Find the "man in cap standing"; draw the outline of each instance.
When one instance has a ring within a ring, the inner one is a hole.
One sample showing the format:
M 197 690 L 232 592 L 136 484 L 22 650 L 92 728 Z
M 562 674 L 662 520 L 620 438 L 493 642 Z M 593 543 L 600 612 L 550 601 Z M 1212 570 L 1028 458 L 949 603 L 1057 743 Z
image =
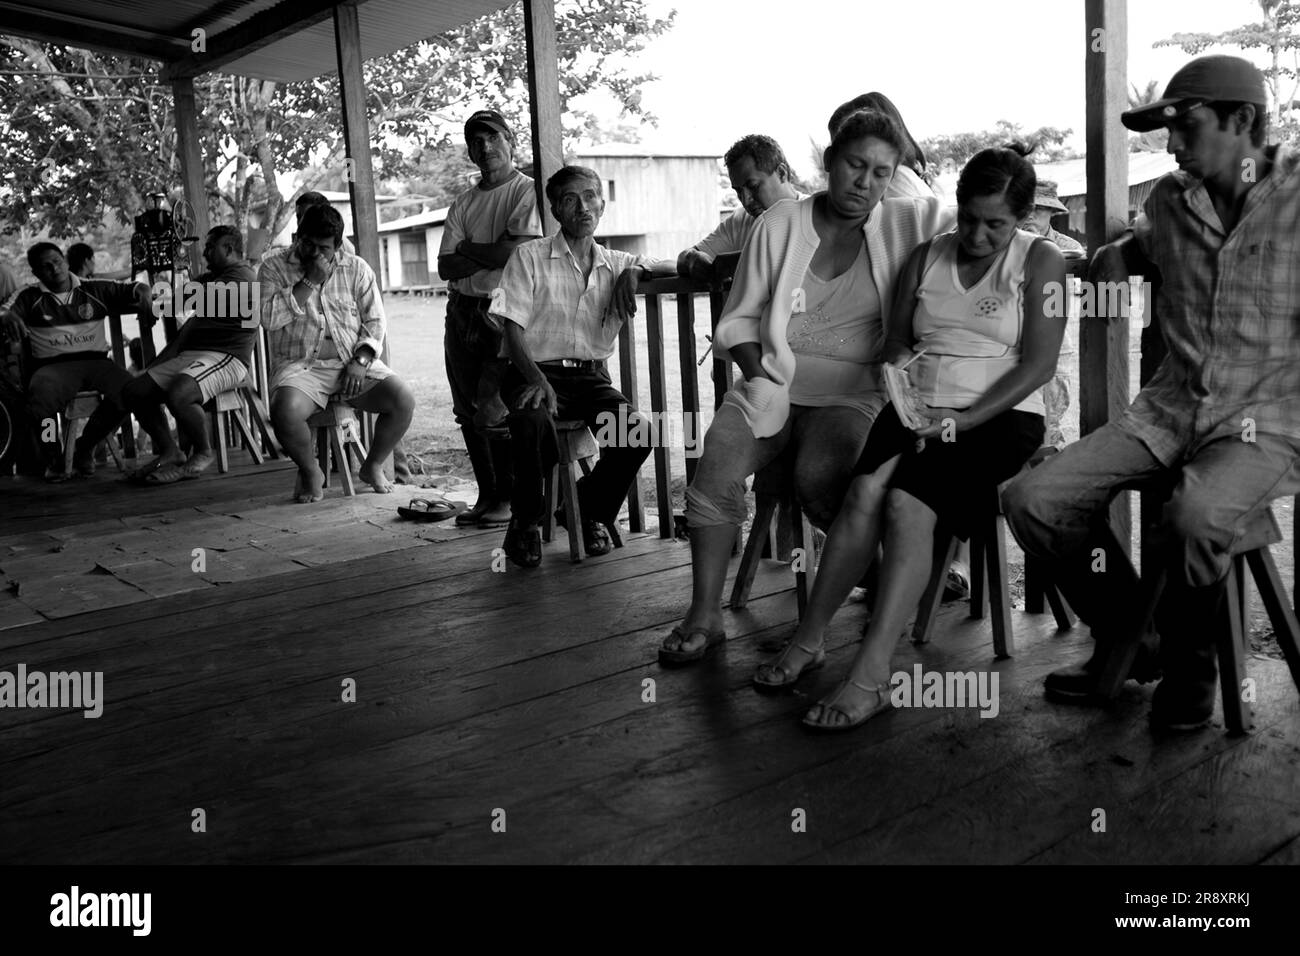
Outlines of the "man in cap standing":
M 1118 491 L 1137 483 L 1170 491 L 1159 526 L 1162 565 L 1168 575 L 1154 621 L 1160 636 L 1159 665 L 1165 675 L 1153 698 L 1152 724 L 1155 729 L 1188 730 L 1203 725 L 1214 712 L 1216 665 L 1214 633 L 1232 553 L 1277 541 L 1281 536 L 1266 507 L 1271 500 L 1300 492 L 1300 184 L 1300 154 L 1284 146 L 1265 146 L 1266 94 L 1260 70 L 1240 58 L 1206 55 L 1178 70 L 1160 100 L 1122 115 L 1124 126 L 1139 132 L 1165 127 L 1179 169 L 1157 181 L 1132 232 L 1099 250 L 1093 262 L 1093 278 L 1118 282 L 1155 267 L 1162 280 L 1158 315 L 1169 354 L 1126 412 L 1023 476 L 1003 496 L 1009 523 L 1026 552 L 1048 562 L 1072 607 L 1090 624 L 1096 644 L 1091 661 L 1047 676 L 1049 697 L 1092 699 L 1110 649 L 1132 624 L 1140 602 L 1137 575 L 1105 523 L 1105 510 Z M 1142 680 L 1156 676 L 1146 644 L 1128 676 Z
M 513 166 L 515 138 L 501 114 L 493 110 L 476 111 L 464 125 L 470 159 L 480 168 L 481 180 L 455 199 L 447 213 L 438 260 L 438 274 L 449 282 L 444 350 L 455 418 L 462 431 L 478 489 L 476 505 L 455 519 L 457 524 L 484 527 L 502 527 L 509 521 L 512 478 L 509 438 L 488 438 L 483 429 L 504 424 L 507 412 L 499 394 L 502 335 L 486 319 L 491 295 L 501 281 L 502 269 L 519 243 L 542 235 L 533 180 Z

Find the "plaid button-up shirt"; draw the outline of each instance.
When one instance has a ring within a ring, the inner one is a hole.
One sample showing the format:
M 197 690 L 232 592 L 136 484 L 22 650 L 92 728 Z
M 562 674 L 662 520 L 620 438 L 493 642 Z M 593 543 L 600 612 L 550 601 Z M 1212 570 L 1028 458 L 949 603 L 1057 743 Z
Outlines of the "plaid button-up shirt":
M 291 249 L 266 258 L 259 269 L 261 322 L 268 332 L 270 360 L 273 376 L 277 381 L 317 364 L 328 331 L 342 362 L 346 362 L 361 345 L 369 345 L 378 359 L 382 350 L 386 327 L 386 318 L 373 271 L 363 259 L 340 248 L 336 253 L 333 267 L 319 292 L 313 291 L 304 309 L 298 303 L 291 291 L 303 274 L 297 255 Z
M 1225 233 L 1203 182 L 1179 171 L 1166 175 L 1153 188 L 1134 233 L 1144 254 L 1159 268 L 1163 282 L 1157 305 L 1160 328 L 1169 351 L 1158 370 L 1117 424 L 1140 439 L 1163 464 L 1171 467 L 1193 456 L 1204 445 L 1227 436 L 1240 439 L 1249 431 L 1286 437 L 1300 444 L 1300 153 L 1284 147 L 1268 147 L 1273 169 L 1249 190 L 1239 220 L 1230 233 Z
M 488 318 L 502 329 L 504 321 L 511 321 L 525 329 L 524 341 L 534 362 L 559 359 L 606 360 L 614 353 L 623 321 L 612 315 L 605 321 L 617 277 L 627 269 L 648 267 L 651 259 L 595 244 L 593 266 L 587 280 L 561 232 L 551 236 L 526 242 L 516 247 L 504 269 L 500 286 L 493 294 Z

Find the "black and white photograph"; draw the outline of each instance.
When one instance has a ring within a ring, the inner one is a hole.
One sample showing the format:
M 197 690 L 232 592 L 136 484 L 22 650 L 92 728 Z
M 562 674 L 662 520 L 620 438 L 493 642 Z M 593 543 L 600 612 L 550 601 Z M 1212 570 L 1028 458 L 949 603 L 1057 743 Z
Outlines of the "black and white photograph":
M 209 914 L 295 892 L 340 911 L 388 888 L 491 887 L 533 899 L 541 866 L 556 898 L 601 893 L 698 912 L 708 890 L 662 866 L 720 867 L 736 902 L 783 896 L 758 866 L 837 867 L 815 879 L 870 895 L 892 941 L 902 915 L 939 922 L 949 893 L 971 918 L 1011 900 L 1068 913 L 1072 934 L 1242 944 L 1286 909 L 1258 887 L 1300 861 L 1300 625 L 1296 616 L 1300 485 L 1300 0 L 940 0 L 918 5 L 838 0 L 0 0 L 0 866 L 26 896 L 0 901 L 5 923 L 92 942 L 127 937 L 193 944 Z M 834 909 L 810 882 L 800 907 Z

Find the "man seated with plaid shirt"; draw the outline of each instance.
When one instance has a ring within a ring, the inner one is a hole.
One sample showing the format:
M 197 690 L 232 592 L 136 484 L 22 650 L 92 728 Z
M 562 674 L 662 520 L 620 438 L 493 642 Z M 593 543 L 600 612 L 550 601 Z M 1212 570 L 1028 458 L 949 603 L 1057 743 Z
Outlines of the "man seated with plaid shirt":
M 1018 479 L 1003 495 L 1008 521 L 1027 554 L 1045 560 L 1072 607 L 1091 627 L 1096 646 L 1091 661 L 1049 674 L 1046 689 L 1054 699 L 1093 699 L 1110 651 L 1141 605 L 1138 577 L 1106 523 L 1107 506 L 1119 491 L 1139 481 L 1171 492 L 1158 527 L 1167 582 L 1155 616 L 1162 680 L 1152 700 L 1151 723 L 1156 730 L 1193 730 L 1205 724 L 1214 712 L 1216 667 L 1214 636 L 1232 554 L 1281 539 L 1267 509 L 1268 502 L 1300 491 L 1300 154 L 1284 146 L 1265 146 L 1266 100 L 1263 76 L 1251 63 L 1235 57 L 1211 56 L 1195 59 L 1175 74 L 1161 100 L 1123 114 L 1124 126 L 1139 132 L 1165 127 L 1179 168 L 1156 182 L 1130 238 L 1101 248 L 1093 262 L 1093 276 L 1114 283 L 1155 266 L 1162 281 L 1156 309 L 1169 354 L 1126 412 Z M 1141 681 L 1155 678 L 1157 660 L 1146 646 L 1128 675 Z
M 543 482 L 557 460 L 555 420 L 581 420 L 597 432 L 605 422 L 638 421 L 629 401 L 612 384 L 605 362 L 613 353 L 622 323 L 635 314 L 635 296 L 639 278 L 653 274 L 673 275 L 676 265 L 602 247 L 593 239 L 605 206 L 602 183 L 595 170 L 566 165 L 548 180 L 545 192 L 561 230 L 558 234 L 519 245 L 511 255 L 489 307 L 489 318 L 504 325 L 504 351 L 512 364 L 503 375 L 500 392 L 509 410 L 513 468 L 512 515 L 503 546 L 508 558 L 521 567 L 535 567 L 541 562 L 540 522 L 544 515 Z M 577 483 L 584 549 L 591 556 L 606 554 L 612 546 L 605 525 L 614 521 L 640 466 L 651 450 L 621 442 L 605 447 L 593 472 Z
M 378 414 L 373 439 L 358 475 L 379 493 L 390 493 L 393 487 L 383 471 L 383 464 L 409 426 L 414 412 L 414 397 L 409 389 L 379 357 L 386 329 L 386 319 L 374 272 L 364 260 L 343 248 L 343 219 L 335 208 L 319 205 L 308 208 L 299 222 L 293 247 L 265 259 L 259 271 L 261 320 L 268 333 L 271 370 L 271 419 L 278 438 L 299 470 L 294 499 L 301 504 L 322 500 L 324 476 L 312 453 L 312 436 L 306 420 L 313 414 L 324 409 L 332 397 L 359 410 Z

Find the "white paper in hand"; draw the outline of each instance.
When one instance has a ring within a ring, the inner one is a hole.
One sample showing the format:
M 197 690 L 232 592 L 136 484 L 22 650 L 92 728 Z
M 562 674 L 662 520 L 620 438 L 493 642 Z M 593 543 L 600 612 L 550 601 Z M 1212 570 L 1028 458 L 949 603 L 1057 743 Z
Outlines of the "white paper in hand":
M 883 368 L 887 393 L 901 422 L 910 430 L 918 430 L 930 424 L 930 419 L 923 414 L 925 405 L 921 400 L 917 391 L 912 384 L 907 370 L 890 364 L 884 364 Z

